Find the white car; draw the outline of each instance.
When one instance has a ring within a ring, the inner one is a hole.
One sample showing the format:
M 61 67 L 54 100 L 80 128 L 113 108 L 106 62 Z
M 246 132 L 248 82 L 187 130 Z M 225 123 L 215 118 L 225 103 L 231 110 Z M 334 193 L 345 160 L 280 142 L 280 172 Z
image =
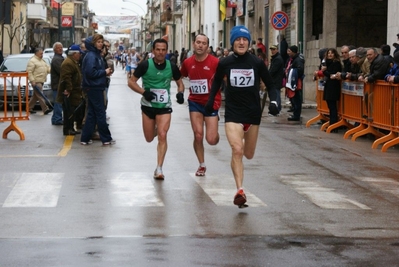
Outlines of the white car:
M 0 66 L 0 73 L 15 72 L 26 72 L 27 64 L 29 60 L 35 54 L 17 54 L 13 55 L 10 55 L 5 58 L 3 62 Z M 18 95 L 17 97 L 19 78 L 6 78 L 6 82 L 7 102 L 10 105 L 18 105 Z M 51 75 L 48 73 L 46 82 L 43 85 L 43 94 L 47 97 L 49 101 L 54 102 L 53 95 L 51 87 Z M 0 104 L 4 104 L 4 79 L 0 79 Z M 43 60 L 50 66 L 51 64 L 51 58 L 47 55 L 43 54 Z M 21 92 L 25 92 L 26 79 L 21 79 L 21 86 L 22 84 Z M 29 96 L 32 96 L 33 92 L 33 87 L 29 83 Z M 25 95 L 22 95 L 23 103 L 25 103 Z
M 48 55 L 50 58 L 51 60 L 54 56 L 54 52 L 53 48 L 47 48 L 43 50 L 44 55 Z M 65 59 L 67 55 L 66 54 L 67 48 L 63 48 L 63 56 Z

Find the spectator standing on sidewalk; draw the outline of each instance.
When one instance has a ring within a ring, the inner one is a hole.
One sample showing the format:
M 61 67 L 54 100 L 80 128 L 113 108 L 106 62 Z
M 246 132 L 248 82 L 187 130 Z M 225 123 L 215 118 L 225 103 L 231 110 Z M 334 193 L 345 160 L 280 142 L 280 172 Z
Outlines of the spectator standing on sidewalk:
M 260 83 L 260 79 L 264 82 L 269 91 L 270 99 L 275 102 L 269 106 L 269 111 L 277 115 L 278 111 L 276 103 L 276 90 L 264 61 L 248 52 L 251 40 L 251 36 L 249 30 L 243 26 L 234 26 L 230 32 L 230 43 L 233 48 L 233 54 L 219 61 L 218 65 L 211 88 L 210 97 L 204 109 L 211 114 L 214 110 L 214 105 L 215 97 L 220 89 L 224 77 L 227 76 L 227 85 L 225 89 L 225 130 L 227 138 L 232 150 L 231 166 L 237 189 L 233 202 L 236 206 L 244 207 L 247 200 L 243 187 L 244 172 L 243 159 L 244 155 L 247 159 L 252 159 L 255 152 L 261 118 L 261 107 L 259 91 Z
M 323 96 L 323 100 L 325 100 L 329 109 L 329 120 L 331 126 L 338 121 L 338 109 L 337 104 L 340 98 L 341 92 L 341 86 L 340 77 L 339 73 L 342 71 L 342 67 L 340 57 L 337 50 L 333 48 L 327 50 L 325 57 L 325 61 L 326 65 L 322 66 L 321 70 L 325 78 L 324 92 Z
M 101 56 L 101 52 L 103 48 L 104 37 L 100 34 L 95 34 L 92 36 L 88 37 L 85 41 L 87 52 L 83 60 L 82 67 L 82 76 L 83 74 L 82 87 L 87 95 L 87 101 L 88 105 L 87 110 L 87 116 L 82 130 L 81 141 L 81 145 L 87 145 L 91 143 L 91 138 L 97 124 L 100 139 L 104 145 L 112 145 L 116 141 L 112 139 L 111 134 L 106 121 L 105 102 L 105 91 L 107 84 L 107 77 L 112 74 L 112 68 L 106 68 L 105 62 Z
M 64 57 L 62 56 L 63 52 L 63 47 L 62 43 L 58 42 L 55 42 L 53 46 L 54 56 L 51 62 L 51 87 L 53 92 L 54 106 L 53 115 L 52 113 L 51 121 L 52 125 L 63 125 L 62 114 L 63 109 L 62 108 L 62 104 L 56 101 L 58 92 L 58 88 L 60 79 L 61 66 L 64 60 Z
M 285 85 L 287 92 L 293 91 L 293 96 L 289 96 L 292 104 L 293 112 L 292 116 L 288 117 L 288 121 L 300 121 L 301 112 L 302 108 L 302 81 L 304 73 L 304 60 L 298 52 L 298 46 L 294 45 L 288 48 L 287 52 L 289 56 L 289 60 L 287 62 L 285 70 Z
M 218 111 L 221 105 L 221 94 L 220 90 L 215 97 L 213 112 L 209 114 L 206 112 L 204 107 L 208 100 L 210 90 L 219 59 L 208 54 L 207 50 L 209 46 L 209 38 L 203 34 L 199 34 L 194 38 L 193 45 L 194 56 L 186 59 L 183 63 L 180 69 L 182 76 L 190 78 L 190 93 L 188 99 L 191 125 L 194 135 L 194 140 L 193 145 L 195 153 L 199 162 L 199 166 L 195 174 L 197 176 L 204 176 L 206 171 L 203 140 L 204 136 L 204 123 L 206 129 L 205 136 L 208 144 L 215 145 L 219 142 L 218 123 Z
M 258 38 L 257 41 L 256 47 L 261 49 L 264 54 L 266 54 L 267 50 L 266 52 L 266 47 L 262 42 L 262 38 Z
M 280 112 L 282 108 L 281 101 L 281 88 L 283 87 L 284 67 L 284 61 L 280 54 L 277 46 L 273 44 L 270 48 L 271 54 L 271 58 L 269 70 L 270 75 L 272 78 L 277 90 L 277 105 Z
M 165 177 L 162 169 L 167 149 L 167 134 L 170 127 L 172 108 L 172 104 L 170 95 L 171 79 L 175 80 L 178 92 L 176 96 L 178 104 L 184 104 L 184 86 L 179 69 L 176 65 L 165 59 L 168 49 L 168 44 L 166 40 L 162 39 L 155 39 L 152 45 L 152 51 L 154 57 L 144 61 L 139 64 L 136 70 L 128 81 L 128 86 L 134 91 L 142 95 L 141 101 L 142 119 L 142 125 L 145 138 L 147 142 L 152 142 L 156 136 L 158 136 L 157 155 L 157 166 L 154 172 L 153 178 L 159 180 L 164 180 Z M 142 77 L 142 88 L 137 82 Z
M 76 119 L 76 115 L 81 112 L 76 110 L 78 106 L 82 103 L 83 96 L 81 87 L 82 77 L 80 68 L 79 63 L 81 56 L 81 51 L 79 45 L 73 45 L 68 48 L 68 54 L 66 59 L 62 63 L 60 71 L 60 83 L 58 87 L 57 98 L 57 103 L 62 103 L 63 113 L 64 117 L 63 130 L 63 135 L 73 135 L 80 134 L 80 131 L 75 131 L 74 127 L 74 123 Z
M 45 100 L 37 90 L 40 90 L 43 94 L 43 83 L 47 80 L 47 76 L 51 70 L 50 66 L 43 60 L 43 48 L 35 48 L 35 55 L 28 61 L 27 65 L 28 79 L 32 86 L 37 88 L 33 90 L 33 94 L 29 102 L 29 107 L 30 113 L 37 113 L 33 109 L 37 101 L 39 101 L 40 106 L 45 116 L 53 110 L 47 106 Z

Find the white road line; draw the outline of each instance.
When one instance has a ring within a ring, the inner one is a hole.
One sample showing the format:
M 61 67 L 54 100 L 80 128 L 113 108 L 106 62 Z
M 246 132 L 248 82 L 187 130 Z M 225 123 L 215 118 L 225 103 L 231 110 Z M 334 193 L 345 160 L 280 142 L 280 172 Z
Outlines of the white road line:
M 372 209 L 365 205 L 354 200 L 350 199 L 346 196 L 339 193 L 335 192 L 335 189 L 324 187 L 316 181 L 316 178 L 303 175 L 294 175 L 290 176 L 281 176 L 282 183 L 292 186 L 299 194 L 304 195 L 310 199 L 314 204 L 322 208 L 327 209 L 362 209 L 367 210 Z
M 382 191 L 387 192 L 399 198 L 399 181 L 389 178 L 381 178 L 363 177 L 357 177 L 355 178 L 361 181 L 366 182 L 377 188 Z
M 56 207 L 58 202 L 59 195 L 64 175 L 63 173 L 22 173 L 15 185 L 3 204 L 3 207 Z
M 233 201 L 234 195 L 237 190 L 235 184 L 234 178 L 230 175 L 223 174 L 213 175 L 208 175 L 201 177 L 195 176 L 195 173 L 190 173 L 191 177 L 197 182 L 206 193 L 217 206 L 234 206 Z M 268 206 L 254 195 L 247 189 L 244 188 L 245 193 L 247 198 L 247 204 L 251 207 L 263 207 Z
M 153 184 L 154 180 L 151 174 L 147 173 L 129 172 L 122 173 L 116 174 L 116 176 L 109 181 L 111 185 L 110 193 L 112 205 L 116 207 L 148 206 L 164 206 L 164 204 L 159 197 Z

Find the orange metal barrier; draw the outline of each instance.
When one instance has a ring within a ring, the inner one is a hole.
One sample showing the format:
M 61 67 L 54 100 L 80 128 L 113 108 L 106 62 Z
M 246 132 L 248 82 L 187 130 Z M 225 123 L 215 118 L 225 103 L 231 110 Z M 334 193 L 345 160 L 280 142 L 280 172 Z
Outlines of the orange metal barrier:
M 323 99 L 324 87 L 322 83 L 322 80 L 316 80 L 315 84 L 317 89 L 316 94 L 316 100 L 318 115 L 315 117 L 307 121 L 306 126 L 306 127 L 310 127 L 310 125 L 320 120 L 329 121 L 328 115 L 329 111 L 328 107 L 326 103 Z
M 377 137 L 371 148 L 376 148 L 381 144 L 383 144 L 381 151 L 384 152 L 390 147 L 399 144 L 399 85 L 388 83 L 381 80 L 371 84 L 366 84 L 359 82 L 350 82 L 346 81 L 342 82 L 342 88 L 339 113 L 341 118 L 340 121 L 332 125 L 328 125 L 328 122 L 324 124 L 321 129 L 327 129 L 326 132 L 330 132 L 334 129 L 343 126 L 350 128 L 344 135 L 344 138 L 349 138 L 353 133 L 352 140 L 354 141 L 359 137 L 368 134 L 372 134 Z M 329 111 L 323 98 L 322 90 L 317 85 L 317 108 L 319 115 L 309 120 L 306 125 L 308 127 L 314 122 L 320 119 L 328 120 Z M 359 126 L 354 127 L 350 122 L 355 122 Z
M 20 140 L 25 140 L 25 136 L 23 132 L 16 124 L 16 120 L 29 120 L 29 108 L 28 104 L 29 100 L 28 72 L 21 72 L 19 73 L 0 73 L 0 83 L 3 84 L 4 96 L 3 103 L 4 109 L 4 113 L 3 117 L 0 117 L 0 122 L 11 121 L 11 123 L 4 131 L 2 136 L 5 140 L 9 132 L 14 131 L 20 136 Z M 9 104 L 11 106 L 11 110 L 7 109 Z M 23 106 L 25 102 L 25 111 Z
M 381 151 L 386 152 L 388 148 L 399 143 L 398 132 L 399 134 L 398 113 L 398 99 L 399 85 L 392 84 L 383 82 L 377 82 L 374 89 L 373 103 L 372 107 L 373 115 L 373 125 L 378 128 L 391 131 L 389 133 L 374 141 L 372 148 L 377 148 L 381 144 L 383 144 Z

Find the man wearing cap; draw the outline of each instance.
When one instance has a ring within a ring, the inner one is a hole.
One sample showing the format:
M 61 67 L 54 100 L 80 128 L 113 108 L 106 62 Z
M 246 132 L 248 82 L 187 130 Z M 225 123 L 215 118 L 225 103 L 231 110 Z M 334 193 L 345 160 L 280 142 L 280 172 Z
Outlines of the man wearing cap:
M 362 47 L 360 47 L 356 49 L 355 53 L 355 57 L 356 58 L 352 59 L 352 63 L 354 62 L 356 63 L 358 67 L 358 71 L 356 72 L 352 72 L 348 78 L 353 81 L 358 81 L 360 77 L 361 81 L 362 80 L 364 75 L 365 75 L 369 74 L 370 70 L 370 62 L 367 61 L 366 54 L 367 50 Z
M 218 65 L 211 88 L 209 99 L 204 109 L 209 113 L 214 112 L 214 103 L 216 95 L 220 89 L 224 77 L 227 76 L 227 85 L 225 89 L 225 130 L 228 141 L 232 149 L 231 167 L 235 180 L 237 189 L 233 203 L 240 207 L 244 207 L 246 202 L 246 196 L 243 189 L 244 168 L 243 163 L 243 155 L 248 159 L 252 159 L 254 155 L 258 136 L 259 127 L 261 120 L 261 107 L 259 91 L 261 79 L 267 87 L 271 103 L 269 107 L 269 112 L 274 115 L 278 114 L 276 95 L 277 91 L 267 68 L 263 60 L 248 52 L 251 39 L 250 31 L 245 26 L 234 26 L 230 32 L 230 43 L 233 48 L 233 54 L 219 61 Z
M 292 116 L 288 117 L 288 121 L 300 121 L 301 112 L 302 106 L 302 78 L 304 74 L 304 59 L 299 56 L 298 49 L 297 45 L 293 45 L 288 48 L 287 53 L 289 57 L 286 64 L 285 73 L 286 82 L 285 86 L 289 89 L 286 90 L 294 90 L 294 95 L 290 99 L 292 104 L 293 114 Z
M 66 59 L 62 63 L 60 70 L 60 81 L 58 87 L 57 97 L 56 101 L 62 105 L 64 119 L 63 117 L 63 135 L 75 135 L 80 133 L 79 131 L 75 131 L 74 127 L 75 115 L 75 109 L 78 107 L 82 100 L 82 90 L 81 86 L 82 78 L 79 63 L 81 55 L 80 45 L 72 45 L 68 50 L 68 54 Z
M 281 111 L 281 91 L 280 91 L 283 86 L 284 66 L 284 61 L 282 57 L 279 52 L 278 48 L 276 45 L 272 45 L 269 49 L 270 49 L 271 53 L 272 54 L 270 63 L 269 72 L 277 89 L 277 103 L 279 111 Z

